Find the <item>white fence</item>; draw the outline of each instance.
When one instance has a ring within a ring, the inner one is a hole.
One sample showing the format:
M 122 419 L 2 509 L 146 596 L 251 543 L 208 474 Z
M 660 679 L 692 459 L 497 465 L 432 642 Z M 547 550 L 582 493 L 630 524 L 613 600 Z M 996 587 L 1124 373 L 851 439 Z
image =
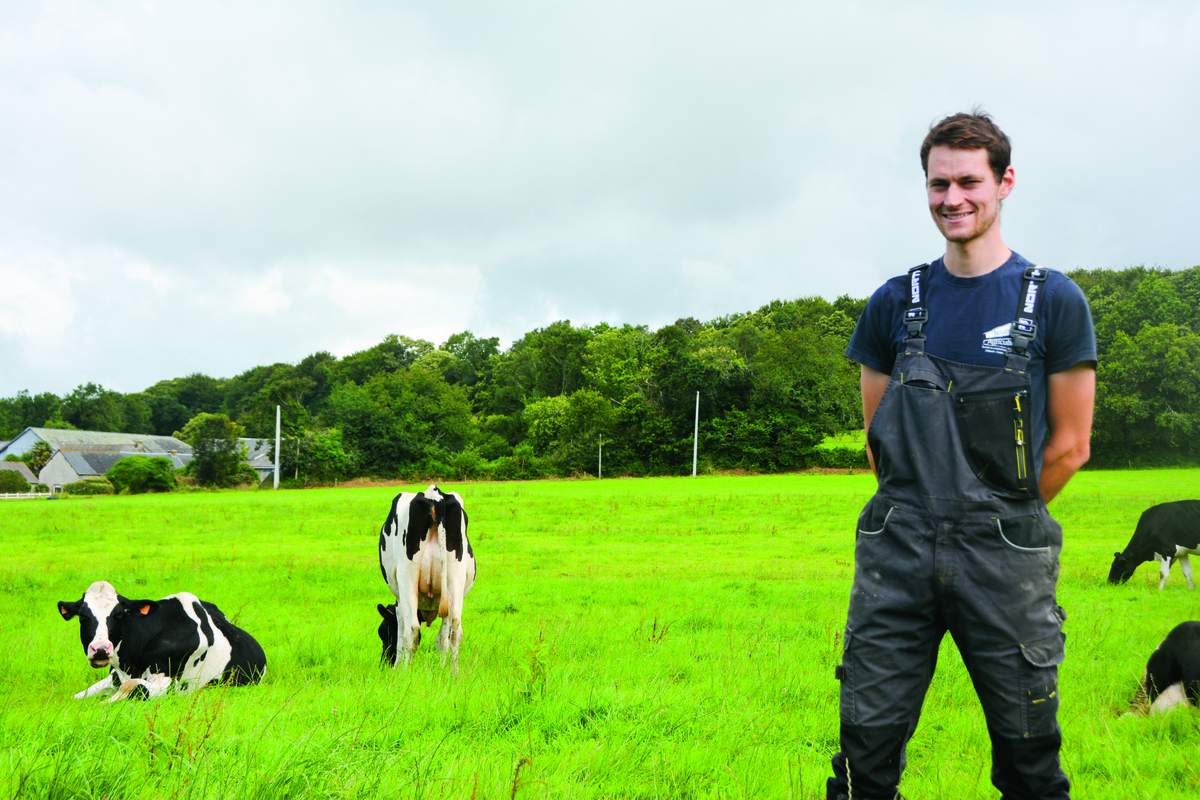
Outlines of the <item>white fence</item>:
M 30 492 L 28 493 L 0 493 L 0 500 L 19 499 L 30 499 L 47 498 L 53 495 L 50 493 L 38 493 Z

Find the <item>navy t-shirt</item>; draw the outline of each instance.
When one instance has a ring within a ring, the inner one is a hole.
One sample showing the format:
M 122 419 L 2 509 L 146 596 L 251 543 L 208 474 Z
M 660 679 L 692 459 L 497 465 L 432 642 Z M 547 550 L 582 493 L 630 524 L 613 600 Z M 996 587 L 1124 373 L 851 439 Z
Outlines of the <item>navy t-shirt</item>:
M 930 318 L 923 328 L 927 353 L 954 362 L 1003 368 L 1011 348 L 1010 327 L 1017 315 L 1025 268 L 1033 264 L 1014 252 L 1000 268 L 980 277 L 963 278 L 950 275 L 940 258 L 931 263 L 924 300 Z M 1080 362 L 1097 362 L 1097 352 L 1090 310 L 1083 292 L 1071 279 L 1061 273 L 1049 269 L 1036 319 L 1037 335 L 1028 351 L 1033 407 L 1033 441 L 1038 442 L 1037 459 L 1039 466 L 1047 427 L 1046 414 L 1046 376 L 1069 369 Z M 873 294 L 856 326 L 845 353 L 851 360 L 890 375 L 907 333 L 902 317 L 907 308 L 908 274 L 890 279 Z

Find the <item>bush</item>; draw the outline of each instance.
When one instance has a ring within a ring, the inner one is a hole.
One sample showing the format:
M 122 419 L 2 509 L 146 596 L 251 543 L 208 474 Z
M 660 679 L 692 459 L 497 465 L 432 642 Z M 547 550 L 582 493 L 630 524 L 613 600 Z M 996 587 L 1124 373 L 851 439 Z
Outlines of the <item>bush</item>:
M 139 456 L 131 456 L 122 459 L 114 464 L 105 475 L 118 492 L 126 492 L 133 494 L 152 492 L 169 492 L 177 486 L 172 462 L 164 457 L 147 458 Z
M 813 451 L 812 465 L 832 469 L 843 469 L 870 470 L 870 465 L 864 448 L 829 447 L 831 448 L 818 448 Z
M 538 457 L 534 454 L 533 447 L 525 443 L 514 448 L 513 455 L 497 459 L 487 467 L 487 477 L 498 480 L 522 480 L 535 479 L 555 476 L 557 471 L 550 459 Z
M 76 495 L 98 495 L 115 494 L 114 486 L 106 478 L 86 478 L 81 481 L 67 484 L 63 488 L 64 493 Z
M 0 470 L 0 493 L 24 493 L 30 491 L 30 484 L 16 471 L 4 469 L 6 470 Z

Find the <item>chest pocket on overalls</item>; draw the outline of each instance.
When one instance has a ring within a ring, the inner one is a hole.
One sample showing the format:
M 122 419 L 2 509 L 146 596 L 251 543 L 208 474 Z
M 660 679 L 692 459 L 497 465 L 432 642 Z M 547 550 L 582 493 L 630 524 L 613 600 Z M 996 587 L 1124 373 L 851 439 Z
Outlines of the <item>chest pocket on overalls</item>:
M 1034 448 L 1031 439 L 1031 407 L 1026 387 L 957 394 L 953 401 L 960 436 L 968 463 L 978 478 L 987 485 L 1016 497 L 1033 498 L 1039 496 L 1033 461 Z

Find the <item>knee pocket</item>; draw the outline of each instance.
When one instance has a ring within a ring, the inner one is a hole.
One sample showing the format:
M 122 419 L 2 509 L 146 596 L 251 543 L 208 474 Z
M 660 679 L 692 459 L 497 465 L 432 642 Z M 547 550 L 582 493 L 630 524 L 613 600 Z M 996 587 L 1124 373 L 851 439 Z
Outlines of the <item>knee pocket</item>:
M 1060 631 L 1051 636 L 1022 643 L 1020 649 L 1022 660 L 1019 675 L 1022 724 L 1022 735 L 1027 737 L 1047 735 L 1056 729 L 1056 715 L 1059 703 L 1057 669 L 1065 657 L 1065 633 Z

